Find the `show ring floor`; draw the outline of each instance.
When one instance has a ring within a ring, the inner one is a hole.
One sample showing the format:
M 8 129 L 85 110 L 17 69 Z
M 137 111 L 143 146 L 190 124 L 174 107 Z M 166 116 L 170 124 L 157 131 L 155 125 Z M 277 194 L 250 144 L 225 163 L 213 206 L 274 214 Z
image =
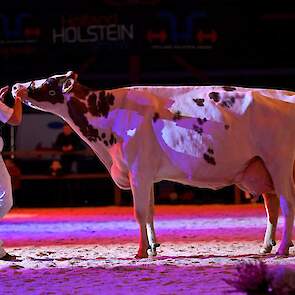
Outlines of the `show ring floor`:
M 295 250 L 291 248 L 289 257 L 278 257 L 274 255 L 259 255 L 259 249 L 262 244 L 266 224 L 264 207 L 260 204 L 249 205 L 216 205 L 156 206 L 155 224 L 158 240 L 161 244 L 156 258 L 138 260 L 134 258 L 137 251 L 138 229 L 131 207 L 62 208 L 56 209 L 14 209 L 0 222 L 0 238 L 4 240 L 6 249 L 12 254 L 19 255 L 22 261 L 12 262 L 0 261 L 0 294 L 148 294 L 211 294 L 225 294 L 232 289 L 223 279 L 236 277 L 236 267 L 240 262 L 261 260 L 273 268 L 279 265 L 287 265 L 295 269 Z M 278 240 L 281 236 L 282 218 L 279 222 Z

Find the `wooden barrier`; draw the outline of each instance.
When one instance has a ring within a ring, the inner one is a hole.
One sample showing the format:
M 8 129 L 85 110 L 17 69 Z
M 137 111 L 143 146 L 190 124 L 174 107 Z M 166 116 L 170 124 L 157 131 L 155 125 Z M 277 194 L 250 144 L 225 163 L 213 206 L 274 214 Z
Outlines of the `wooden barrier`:
M 66 154 L 69 155 L 86 156 L 90 156 L 97 157 L 91 149 L 87 148 L 87 149 L 81 151 L 77 151 L 65 152 L 57 150 L 51 149 L 30 150 L 22 150 L 12 151 L 14 152 L 9 151 L 1 152 L 2 156 L 7 157 L 21 159 L 35 159 L 50 158 L 55 159 L 62 155 Z
M 99 173 L 78 173 L 64 174 L 60 176 L 30 174 L 28 175 L 21 175 L 20 179 L 24 181 L 52 180 L 68 180 L 91 179 L 104 179 L 111 178 L 107 172 L 101 172 Z M 3 156 L 19 159 L 26 160 L 32 159 L 36 160 L 53 159 L 57 158 L 66 153 L 55 150 L 49 149 L 47 150 L 19 151 L 9 152 L 2 152 Z M 114 190 L 114 202 L 116 206 L 120 206 L 122 203 L 122 193 L 120 189 L 113 182 Z M 90 149 L 86 149 L 86 150 L 67 153 L 65 154 L 79 155 L 88 157 L 91 156 L 96 157 L 94 153 Z M 236 185 L 234 188 L 234 204 L 240 204 L 242 197 L 242 192 Z
M 20 180 L 25 181 L 34 181 L 47 180 L 51 181 L 62 180 L 71 180 L 92 179 L 106 179 L 111 178 L 109 174 L 107 173 L 72 173 L 70 174 L 66 174 L 58 176 L 46 175 L 39 175 L 35 174 L 31 175 L 22 175 L 20 176 Z M 114 192 L 114 202 L 116 206 L 120 206 L 122 203 L 122 194 L 120 188 L 114 183 L 113 182 Z
M 39 160 L 52 159 L 50 160 L 58 159 L 64 154 L 88 157 L 92 156 L 96 158 L 96 156 L 91 149 L 87 149 L 80 151 L 67 152 L 67 153 L 60 151 L 52 149 L 42 149 L 40 150 L 17 151 L 9 152 L 2 152 L 2 156 L 14 159 L 25 160 Z M 50 181 L 59 180 L 70 180 L 93 179 L 111 179 L 110 175 L 106 172 L 100 172 L 98 173 L 75 173 L 65 174 L 58 176 L 46 175 L 40 174 L 24 174 L 20 175 L 20 180 L 25 181 L 35 181 L 46 180 Z M 122 195 L 121 191 L 114 182 L 113 184 L 114 188 L 114 202 L 116 206 L 120 206 L 122 203 Z

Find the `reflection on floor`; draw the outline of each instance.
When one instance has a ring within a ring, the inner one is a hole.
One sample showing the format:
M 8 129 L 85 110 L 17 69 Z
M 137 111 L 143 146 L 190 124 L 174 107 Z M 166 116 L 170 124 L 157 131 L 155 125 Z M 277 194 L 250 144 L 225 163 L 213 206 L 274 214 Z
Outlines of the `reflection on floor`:
M 15 209 L 0 222 L 0 236 L 5 242 L 6 249 L 12 254 L 19 255 L 19 262 L 0 262 L 0 282 L 3 293 L 16 294 L 20 293 L 25 294 L 222 294 L 230 289 L 223 279 L 235 276 L 237 264 L 243 261 L 263 260 L 271 267 L 284 264 L 295 267 L 295 252 L 291 248 L 291 255 L 287 258 L 270 255 L 262 256 L 257 254 L 262 242 L 266 223 L 263 204 L 250 204 L 246 205 L 190 205 L 156 206 L 155 224 L 158 239 L 161 244 L 156 258 L 138 260 L 133 257 L 137 251 L 138 229 L 131 207 L 110 207 L 41 209 Z M 282 220 L 280 220 L 278 238 L 280 238 Z

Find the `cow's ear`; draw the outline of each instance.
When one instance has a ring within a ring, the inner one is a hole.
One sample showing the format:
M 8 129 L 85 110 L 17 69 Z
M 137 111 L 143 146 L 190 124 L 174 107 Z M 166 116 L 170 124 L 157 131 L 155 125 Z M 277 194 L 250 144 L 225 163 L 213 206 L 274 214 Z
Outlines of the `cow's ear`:
M 71 91 L 74 85 L 75 81 L 74 79 L 70 78 L 66 79 L 63 83 L 62 87 L 62 91 L 63 93 L 67 93 Z
M 67 79 L 68 78 L 73 78 L 71 79 L 77 80 L 78 76 L 78 74 L 72 71 L 68 71 L 66 74 Z

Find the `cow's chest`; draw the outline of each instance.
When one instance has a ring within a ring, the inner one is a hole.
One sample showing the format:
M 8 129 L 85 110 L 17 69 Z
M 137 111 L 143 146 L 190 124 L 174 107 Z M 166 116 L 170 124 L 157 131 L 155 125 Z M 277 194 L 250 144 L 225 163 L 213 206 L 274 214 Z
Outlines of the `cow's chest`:
M 127 167 L 123 158 L 122 152 L 120 147 L 119 144 L 115 145 L 111 148 L 108 151 L 112 159 L 112 165 L 111 170 L 110 172 L 113 179 L 118 186 L 123 189 L 129 189 L 130 187 L 129 174 L 129 170 Z

